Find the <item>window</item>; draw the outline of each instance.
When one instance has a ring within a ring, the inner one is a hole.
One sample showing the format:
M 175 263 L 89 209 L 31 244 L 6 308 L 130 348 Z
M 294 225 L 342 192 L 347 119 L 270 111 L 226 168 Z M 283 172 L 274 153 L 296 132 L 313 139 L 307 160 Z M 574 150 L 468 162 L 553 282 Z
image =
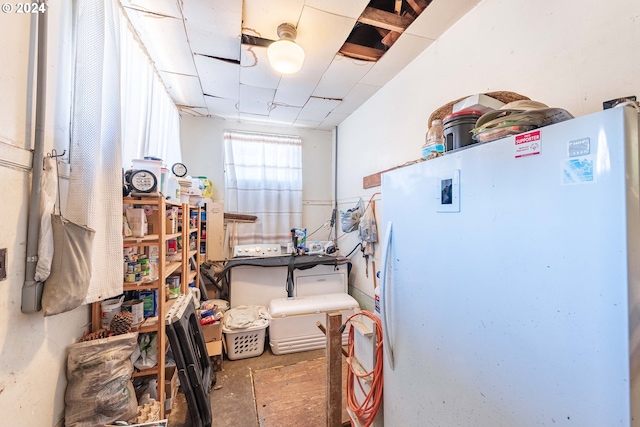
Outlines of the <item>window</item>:
M 232 213 L 257 215 L 256 223 L 238 224 L 235 244 L 268 243 L 285 244 L 290 240 L 290 229 L 301 225 L 302 218 L 302 167 L 301 138 L 296 136 L 279 135 L 232 131 L 224 131 L 225 160 L 225 197 L 226 211 Z

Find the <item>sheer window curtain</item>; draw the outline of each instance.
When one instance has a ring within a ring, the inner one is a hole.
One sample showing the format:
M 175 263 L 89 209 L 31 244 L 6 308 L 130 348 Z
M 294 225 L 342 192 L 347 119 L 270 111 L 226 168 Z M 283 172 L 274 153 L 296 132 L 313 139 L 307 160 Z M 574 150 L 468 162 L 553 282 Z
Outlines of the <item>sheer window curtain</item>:
M 128 169 L 131 165 L 131 159 L 140 159 L 147 155 L 160 158 L 169 166 L 182 160 L 180 142 L 179 111 L 171 99 L 156 69 L 137 39 L 134 31 L 125 16 L 121 31 L 122 45 L 122 67 L 121 71 L 122 87 L 122 154 L 123 168 Z
M 235 244 L 268 243 L 285 244 L 290 241 L 290 231 L 292 227 L 300 227 L 302 219 L 302 147 L 301 138 L 296 136 L 264 134 L 226 130 L 224 134 L 225 160 L 225 211 L 232 213 L 256 215 L 259 219 L 254 223 L 238 224 Z

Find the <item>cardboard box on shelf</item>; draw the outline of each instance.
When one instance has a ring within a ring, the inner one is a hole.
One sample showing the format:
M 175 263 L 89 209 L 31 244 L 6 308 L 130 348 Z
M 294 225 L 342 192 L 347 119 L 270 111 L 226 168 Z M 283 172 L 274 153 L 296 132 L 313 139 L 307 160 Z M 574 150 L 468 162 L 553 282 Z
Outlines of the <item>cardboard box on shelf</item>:
M 223 356 L 222 351 L 222 340 L 206 342 L 206 348 L 211 361 L 213 371 L 221 371 L 222 369 Z
M 168 212 L 164 220 L 165 232 L 167 234 L 174 234 L 178 232 L 178 220 L 176 212 L 172 210 L 170 213 Z M 157 216 L 155 213 L 147 217 L 147 228 L 149 234 L 159 234 L 159 226 Z
M 207 342 L 217 341 L 221 341 L 222 337 L 222 326 L 221 322 L 214 323 L 205 325 L 201 325 L 201 329 L 203 333 L 204 341 Z

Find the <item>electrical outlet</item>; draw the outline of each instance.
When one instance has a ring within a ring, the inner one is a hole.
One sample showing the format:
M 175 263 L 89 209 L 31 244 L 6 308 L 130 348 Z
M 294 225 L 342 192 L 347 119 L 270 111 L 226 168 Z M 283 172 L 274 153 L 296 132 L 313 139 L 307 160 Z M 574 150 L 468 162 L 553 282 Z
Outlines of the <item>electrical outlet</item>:
M 7 250 L 7 248 L 0 249 L 0 281 L 5 280 L 7 276 L 6 272 L 7 260 Z

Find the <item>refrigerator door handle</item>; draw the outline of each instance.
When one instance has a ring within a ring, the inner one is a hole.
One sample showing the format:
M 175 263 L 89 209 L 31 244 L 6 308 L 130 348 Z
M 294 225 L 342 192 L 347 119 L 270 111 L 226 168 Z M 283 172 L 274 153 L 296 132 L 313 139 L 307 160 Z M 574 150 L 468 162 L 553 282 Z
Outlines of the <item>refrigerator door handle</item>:
M 390 309 L 389 288 L 387 281 L 388 264 L 390 259 L 389 253 L 391 249 L 392 237 L 392 222 L 388 221 L 386 229 L 383 248 L 382 267 L 382 272 L 380 284 L 380 292 L 382 301 L 380 305 L 381 309 L 381 317 L 383 333 L 383 341 L 384 351 L 388 360 L 388 367 L 392 370 L 394 370 L 394 361 L 393 350 L 391 346 L 391 341 L 389 325 L 389 314 Z

